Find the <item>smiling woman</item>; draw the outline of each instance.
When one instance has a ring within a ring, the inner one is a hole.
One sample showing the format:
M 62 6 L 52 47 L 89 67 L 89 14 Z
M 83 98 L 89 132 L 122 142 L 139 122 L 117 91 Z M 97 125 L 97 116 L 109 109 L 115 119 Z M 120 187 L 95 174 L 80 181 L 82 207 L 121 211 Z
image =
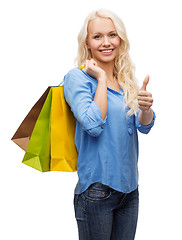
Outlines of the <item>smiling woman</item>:
M 146 90 L 146 86 L 148 82 L 148 76 L 140 92 L 135 80 L 133 68 L 129 54 L 129 44 L 124 26 L 122 22 L 116 15 L 109 11 L 101 9 L 93 12 L 87 17 L 78 37 L 78 47 L 77 66 L 84 65 L 84 69 L 76 68 L 71 70 L 65 75 L 64 82 L 64 90 L 65 98 L 75 116 L 76 121 L 75 144 L 78 152 L 77 171 L 79 179 L 75 189 L 74 201 L 75 215 L 77 221 L 80 240 L 90 239 L 91 240 L 118 240 L 122 239 L 133 240 L 135 235 L 138 215 L 138 139 L 137 130 L 143 133 L 147 134 L 153 126 L 155 116 L 150 108 L 152 105 L 152 96 Z

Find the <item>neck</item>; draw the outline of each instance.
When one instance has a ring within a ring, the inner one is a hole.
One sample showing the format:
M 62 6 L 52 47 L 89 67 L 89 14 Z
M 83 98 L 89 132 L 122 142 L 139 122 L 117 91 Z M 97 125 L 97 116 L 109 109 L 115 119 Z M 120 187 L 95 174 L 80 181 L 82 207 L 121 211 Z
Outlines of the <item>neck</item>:
M 114 73 L 113 75 L 114 69 L 114 62 L 110 62 L 106 63 L 100 62 L 96 60 L 95 61 L 97 62 L 98 66 L 99 67 L 105 71 L 107 78 L 111 81 L 115 80 L 114 79 Z

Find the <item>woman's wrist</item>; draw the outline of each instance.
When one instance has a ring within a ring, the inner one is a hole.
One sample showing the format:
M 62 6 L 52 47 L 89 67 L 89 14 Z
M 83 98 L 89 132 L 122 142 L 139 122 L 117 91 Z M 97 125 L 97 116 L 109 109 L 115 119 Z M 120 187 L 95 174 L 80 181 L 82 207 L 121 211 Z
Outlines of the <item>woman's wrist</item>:
M 105 72 L 103 72 L 97 79 L 98 82 L 101 83 L 105 83 L 107 86 L 107 78 Z
M 153 111 L 150 107 L 148 110 L 141 110 L 140 114 L 139 115 L 139 122 L 143 125 L 147 125 L 151 123 L 153 119 Z

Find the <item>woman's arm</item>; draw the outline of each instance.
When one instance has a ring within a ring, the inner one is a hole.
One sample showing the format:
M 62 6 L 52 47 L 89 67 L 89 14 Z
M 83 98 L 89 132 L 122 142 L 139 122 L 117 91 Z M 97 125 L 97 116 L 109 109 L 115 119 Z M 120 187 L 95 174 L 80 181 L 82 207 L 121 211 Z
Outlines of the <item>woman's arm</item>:
M 103 121 L 106 117 L 107 113 L 107 83 L 105 79 L 105 77 L 101 77 L 103 78 L 98 79 L 98 83 L 94 99 L 94 103 L 95 101 L 99 107 L 101 111 Z
M 94 102 L 96 102 L 100 109 L 102 116 L 103 121 L 106 117 L 107 113 L 107 80 L 105 72 L 100 68 L 98 67 L 96 62 L 92 59 L 91 60 L 87 60 L 86 62 L 84 71 L 93 77 L 97 79 L 98 83 L 94 99 Z
M 100 135 L 104 128 L 105 123 L 106 121 L 106 117 L 104 120 L 102 119 L 101 106 L 99 107 L 97 103 L 93 101 L 95 96 L 93 96 L 92 88 L 90 87 L 90 83 L 88 79 L 85 77 L 84 79 L 84 74 L 79 70 L 76 68 L 74 68 L 67 73 L 64 78 L 64 93 L 65 99 L 68 104 L 71 108 L 71 110 L 73 113 L 76 119 L 80 124 L 82 129 L 87 132 L 90 136 L 96 137 Z M 94 88 L 95 90 L 95 85 Z

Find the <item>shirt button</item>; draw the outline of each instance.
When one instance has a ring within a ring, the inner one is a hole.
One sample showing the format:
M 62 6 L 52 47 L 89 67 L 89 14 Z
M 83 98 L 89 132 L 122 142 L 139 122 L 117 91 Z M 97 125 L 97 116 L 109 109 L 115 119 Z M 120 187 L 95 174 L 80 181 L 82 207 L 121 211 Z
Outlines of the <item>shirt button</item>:
M 128 131 L 130 135 L 131 135 L 133 131 L 132 130 L 129 126 Z

